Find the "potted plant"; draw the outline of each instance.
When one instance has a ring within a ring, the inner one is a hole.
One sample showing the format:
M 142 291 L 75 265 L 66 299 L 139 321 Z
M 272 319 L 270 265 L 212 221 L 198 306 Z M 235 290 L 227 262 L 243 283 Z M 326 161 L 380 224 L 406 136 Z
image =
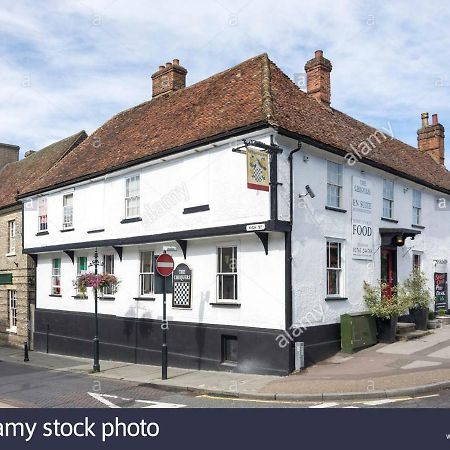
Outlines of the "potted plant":
M 109 274 L 95 274 L 89 273 L 78 276 L 73 283 L 79 294 L 81 298 L 87 298 L 87 288 L 91 287 L 99 292 L 103 295 L 104 290 L 108 288 L 112 294 L 116 293 L 120 282 L 116 276 Z
M 371 314 L 376 318 L 378 341 L 382 343 L 391 343 L 395 342 L 395 337 L 397 328 L 398 316 L 408 308 L 407 300 L 404 291 L 401 287 L 388 288 L 386 284 L 381 282 L 374 286 L 364 281 L 364 299 L 368 307 Z
M 410 316 L 413 320 L 416 326 L 416 329 L 426 331 L 428 320 L 429 308 L 432 298 L 427 286 L 427 280 L 425 274 L 419 269 L 414 269 L 404 283 L 404 286 L 410 307 Z

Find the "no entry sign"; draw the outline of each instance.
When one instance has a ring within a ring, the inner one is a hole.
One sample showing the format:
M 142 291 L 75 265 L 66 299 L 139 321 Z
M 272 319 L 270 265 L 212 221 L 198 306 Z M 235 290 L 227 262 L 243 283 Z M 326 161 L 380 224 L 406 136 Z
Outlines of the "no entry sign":
M 159 274 L 164 277 L 167 277 L 171 275 L 174 269 L 174 261 L 171 255 L 167 254 L 168 253 L 164 253 L 160 255 L 159 255 L 156 261 L 156 269 Z

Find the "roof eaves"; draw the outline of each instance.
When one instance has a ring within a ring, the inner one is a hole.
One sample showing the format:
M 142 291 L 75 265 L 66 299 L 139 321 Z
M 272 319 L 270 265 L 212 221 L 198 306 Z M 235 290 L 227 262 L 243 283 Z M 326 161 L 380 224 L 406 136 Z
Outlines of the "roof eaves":
M 425 187 L 450 195 L 450 190 L 443 187 L 413 176 L 404 172 L 398 170 L 364 157 L 359 160 L 362 163 L 409 180 Z M 300 134 L 281 127 L 277 127 L 277 131 L 285 136 L 300 140 L 312 145 L 316 146 L 321 149 L 337 155 L 344 157 L 347 153 L 340 148 L 329 145 L 309 136 Z

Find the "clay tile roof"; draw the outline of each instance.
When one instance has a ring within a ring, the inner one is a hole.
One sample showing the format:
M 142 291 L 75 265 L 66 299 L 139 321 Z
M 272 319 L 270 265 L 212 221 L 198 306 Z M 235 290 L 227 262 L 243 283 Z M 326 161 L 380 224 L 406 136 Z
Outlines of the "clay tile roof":
M 258 125 L 271 125 L 329 146 L 343 155 L 350 151 L 350 144 L 357 145 L 374 133 L 375 129 L 332 108 L 323 107 L 297 87 L 266 55 L 262 54 L 214 76 L 170 95 L 157 98 L 120 113 L 104 124 L 68 155 L 43 176 L 22 190 L 21 196 L 46 190 L 105 173 L 152 158 L 160 154 L 210 140 L 225 134 Z M 400 141 L 388 139 L 377 146 L 367 157 L 368 163 L 372 162 L 384 170 L 389 170 L 442 191 L 450 193 L 450 173 L 427 155 Z
M 0 172 L 0 209 L 15 205 L 17 202 L 17 195 L 18 191 L 24 190 L 43 175 L 45 174 L 67 154 L 88 136 L 84 130 L 74 135 L 52 144 L 38 151 L 23 159 L 16 162 L 7 164 Z

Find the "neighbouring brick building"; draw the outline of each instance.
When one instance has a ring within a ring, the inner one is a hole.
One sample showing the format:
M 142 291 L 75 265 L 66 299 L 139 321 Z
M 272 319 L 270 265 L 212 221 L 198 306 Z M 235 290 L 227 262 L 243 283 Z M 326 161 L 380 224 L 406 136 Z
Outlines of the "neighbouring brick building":
M 24 159 L 19 161 L 19 147 L 0 143 L 0 344 L 6 344 L 18 346 L 27 341 L 32 345 L 32 334 L 34 318 L 35 292 L 35 265 L 31 257 L 22 253 L 22 206 L 16 199 L 18 191 L 44 174 L 88 136 L 82 131 L 70 137 L 53 144 L 37 152 L 27 152 Z

